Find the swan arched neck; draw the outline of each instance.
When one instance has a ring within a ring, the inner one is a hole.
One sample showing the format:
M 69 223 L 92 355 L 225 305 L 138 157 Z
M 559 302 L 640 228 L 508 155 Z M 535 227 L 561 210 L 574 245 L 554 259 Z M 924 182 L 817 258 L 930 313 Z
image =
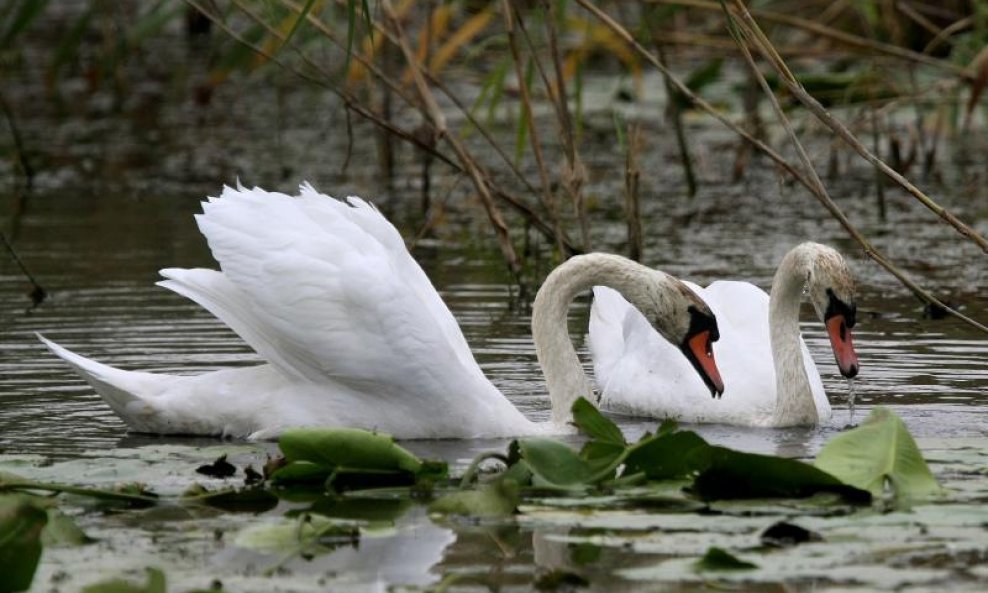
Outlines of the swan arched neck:
M 571 408 L 574 401 L 581 396 L 592 398 L 592 388 L 573 345 L 568 330 L 567 317 L 569 305 L 578 295 L 594 286 L 606 286 L 620 292 L 624 298 L 640 310 L 661 316 L 673 314 L 671 300 L 663 298 L 663 293 L 672 288 L 674 281 L 670 276 L 619 256 L 600 253 L 592 253 L 572 257 L 551 272 L 536 295 L 532 312 L 532 333 L 538 359 L 546 379 L 552 409 L 551 418 L 553 423 L 564 424 L 571 420 Z
M 807 250 L 797 248 L 789 252 L 781 262 L 773 280 L 769 306 L 770 339 L 776 376 L 776 398 L 772 426 L 816 425 L 818 421 L 818 415 L 805 365 L 800 338 L 799 320 L 800 306 L 812 259 Z

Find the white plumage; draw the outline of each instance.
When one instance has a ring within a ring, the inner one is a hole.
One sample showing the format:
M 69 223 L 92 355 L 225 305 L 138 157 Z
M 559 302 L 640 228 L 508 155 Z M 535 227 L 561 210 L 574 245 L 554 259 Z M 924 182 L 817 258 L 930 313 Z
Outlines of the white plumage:
M 773 297 L 746 281 L 716 281 L 705 288 L 686 282 L 707 304 L 717 318 L 721 336 L 714 348 L 726 390 L 720 399 L 709 398 L 709 391 L 677 349 L 659 336 L 642 315 L 616 292 L 604 287 L 596 287 L 590 322 L 590 344 L 596 377 L 601 389 L 603 407 L 634 415 L 674 419 L 685 422 L 759 426 L 785 426 L 825 422 L 832 414 L 820 375 L 799 331 L 798 307 L 805 287 L 822 321 L 831 299 L 841 299 L 853 307 L 853 284 L 842 258 L 833 249 L 814 243 L 803 243 L 792 250 L 781 263 L 773 283 Z M 845 341 L 834 344 L 835 352 L 844 347 L 853 355 L 848 327 Z M 857 373 L 857 358 L 853 357 L 846 370 L 852 376 Z M 848 324 L 854 323 L 852 312 Z
M 338 202 L 303 184 L 297 197 L 258 189 L 225 188 L 219 198 L 208 198 L 196 220 L 221 270 L 168 268 L 159 284 L 200 304 L 230 327 L 267 362 L 260 366 L 220 370 L 193 376 L 175 376 L 121 370 L 84 358 L 42 337 L 45 344 L 89 382 L 131 429 L 142 432 L 220 435 L 271 439 L 289 427 L 309 425 L 360 427 L 384 431 L 403 438 L 506 436 L 566 431 L 569 406 L 579 395 L 591 395 L 565 328 L 565 309 L 577 292 L 597 283 L 616 285 L 631 301 L 651 307 L 651 290 L 667 290 L 679 281 L 614 255 L 592 254 L 568 260 L 547 280 L 533 316 L 550 322 L 535 324 L 533 337 L 539 350 L 554 406 L 560 409 L 551 423 L 534 423 L 517 410 L 481 372 L 456 321 L 406 247 L 400 234 L 375 208 L 357 197 Z M 663 310 L 667 323 L 682 325 L 676 314 L 683 314 L 694 301 L 679 297 L 669 302 L 679 308 Z

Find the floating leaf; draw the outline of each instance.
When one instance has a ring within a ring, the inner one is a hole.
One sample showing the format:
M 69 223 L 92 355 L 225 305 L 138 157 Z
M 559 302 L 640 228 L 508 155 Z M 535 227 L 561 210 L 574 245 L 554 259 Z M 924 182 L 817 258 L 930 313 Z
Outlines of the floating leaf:
M 276 484 L 299 483 L 323 483 L 331 472 L 333 468 L 305 461 L 296 461 L 282 466 L 271 474 L 271 480 Z
M 724 447 L 712 446 L 710 450 L 710 465 L 695 478 L 692 489 L 702 500 L 785 497 L 797 498 L 808 497 L 820 492 L 831 492 L 839 494 L 849 502 L 861 504 L 871 503 L 871 496 L 868 492 L 846 484 L 832 475 L 812 465 L 793 459 L 735 451 Z
M 702 558 L 696 562 L 695 568 L 699 571 L 749 570 L 758 568 L 757 564 L 742 560 L 733 555 L 721 548 L 715 547 L 710 547 Z
M 279 500 L 277 496 L 269 490 L 262 487 L 254 486 L 242 488 L 227 488 L 211 492 L 206 490 L 189 492 L 187 496 L 183 497 L 183 502 L 201 504 L 231 512 L 239 512 L 260 513 L 274 508 L 278 504 Z
M 279 482 L 326 480 L 338 486 L 337 478 L 342 478 L 350 484 L 383 486 L 414 483 L 419 477 L 438 478 L 446 476 L 446 463 L 423 461 L 410 452 L 396 444 L 392 436 L 358 429 L 336 428 L 300 428 L 286 431 L 279 440 L 279 446 L 288 464 L 274 472 L 272 479 Z
M 0 593 L 10 593 L 27 590 L 30 586 L 42 551 L 41 535 L 49 517 L 42 504 L 33 497 L 17 494 L 0 496 Z
M 591 403 L 587 399 L 580 397 L 572 405 L 573 422 L 582 432 L 595 441 L 623 446 L 627 444 L 623 434 L 620 429 L 615 423 L 605 416 Z
M 512 480 L 501 478 L 490 483 L 482 485 L 478 489 L 450 493 L 434 501 L 429 507 L 429 512 L 436 513 L 483 517 L 506 516 L 514 514 L 520 500 L 520 490 L 518 484 Z
M 611 466 L 616 467 L 625 454 L 628 445 L 622 433 L 615 423 L 601 414 L 597 408 L 583 397 L 576 399 L 572 407 L 573 423 L 590 439 L 580 451 L 579 457 L 585 461 L 593 474 L 605 473 Z
M 930 471 L 918 447 L 901 419 L 887 408 L 877 406 L 859 427 L 837 435 L 823 446 L 814 465 L 849 484 L 868 491 L 876 497 L 884 493 L 886 484 L 890 484 L 896 499 L 899 503 L 908 505 L 908 501 L 936 496 L 941 493 L 941 488 Z
M 47 547 L 75 547 L 85 545 L 95 541 L 84 533 L 82 529 L 77 525 L 74 519 L 66 515 L 57 509 L 48 509 L 48 521 L 42 532 L 42 544 Z
M 529 438 L 518 441 L 521 454 L 531 470 L 536 476 L 550 485 L 563 487 L 589 484 L 594 477 L 593 473 L 589 465 L 577 455 L 575 451 L 567 445 L 558 441 L 544 438 Z
M 240 532 L 234 539 L 235 545 L 242 548 L 273 554 L 282 554 L 290 550 L 302 548 L 309 554 L 327 553 L 340 546 L 355 544 L 359 538 L 359 529 L 353 521 L 345 521 L 307 514 L 295 520 L 283 519 L 273 522 L 253 525 Z
M 660 480 L 691 476 L 708 468 L 710 464 L 711 446 L 693 431 L 673 432 L 667 427 L 655 435 L 647 435 L 632 447 L 625 460 L 627 466 L 626 473 L 643 472 L 649 479 Z
M 315 500 L 303 511 L 290 511 L 286 516 L 291 516 L 300 512 L 305 512 L 330 518 L 381 524 L 388 523 L 392 524 L 417 505 L 409 498 L 407 489 L 402 489 L 397 498 L 364 498 L 359 495 L 342 497 L 338 496 L 322 496 Z
M 165 576 L 160 570 L 152 568 L 148 568 L 148 581 L 147 585 L 136 585 L 126 580 L 118 579 L 95 584 L 85 587 L 81 593 L 166 593 L 166 583 Z
M 357 429 L 339 428 L 328 429 L 314 428 L 298 428 L 286 431 L 279 440 L 279 446 L 288 461 L 304 461 L 332 467 L 343 467 L 376 470 L 399 470 L 415 473 L 421 469 L 423 463 L 416 456 L 396 444 L 390 435 Z

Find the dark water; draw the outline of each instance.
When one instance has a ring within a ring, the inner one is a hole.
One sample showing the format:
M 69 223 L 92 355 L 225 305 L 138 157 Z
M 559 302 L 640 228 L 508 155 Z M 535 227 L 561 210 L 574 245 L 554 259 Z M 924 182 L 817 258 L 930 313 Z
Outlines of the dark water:
M 331 195 L 358 194 L 378 202 L 410 239 L 420 233 L 418 157 L 402 149 L 391 188 L 375 168 L 373 133 L 358 123 L 350 169 L 341 170 L 347 143 L 342 109 L 333 100 L 284 74 L 234 80 L 218 88 L 209 105 L 193 103 L 190 90 L 209 68 L 190 52 L 185 79 L 171 79 L 166 58 L 151 52 L 144 63 L 147 76 L 116 101 L 112 91 L 64 84 L 59 108 L 49 106 L 37 65 L 20 71 L 14 105 L 39 167 L 35 191 L 25 193 L 9 160 L 0 171 L 0 226 L 50 297 L 29 312 L 28 285 L 10 257 L 0 253 L 0 448 L 4 453 L 66 459 L 110 453 L 118 448 L 216 443 L 210 440 L 164 439 L 131 435 L 100 399 L 35 340 L 37 331 L 89 357 L 128 369 L 191 373 L 257 361 L 237 337 L 192 303 L 154 285 L 158 268 L 213 265 L 192 220 L 201 198 L 236 180 L 287 191 L 306 178 Z M 861 362 L 858 421 L 875 405 L 891 405 L 919 437 L 982 437 L 988 434 L 988 338 L 956 321 L 924 318 L 921 305 L 863 254 L 808 195 L 779 181 L 773 169 L 757 159 L 743 182 L 731 182 L 734 140 L 705 122 L 691 122 L 689 131 L 701 181 L 700 195 L 687 199 L 667 126 L 650 115 L 645 122 L 648 144 L 642 158 L 647 263 L 702 284 L 718 278 L 747 279 L 767 289 L 777 261 L 794 244 L 810 239 L 834 245 L 848 255 L 859 284 L 859 323 L 855 336 Z M 514 306 L 510 280 L 468 183 L 434 166 L 433 195 L 445 215 L 436 237 L 417 241 L 413 251 L 456 316 L 481 366 L 503 392 L 534 420 L 547 418 L 548 406 L 523 307 Z M 422 585 L 458 571 L 523 591 L 530 585 L 534 566 L 553 566 L 552 530 L 535 534 L 519 526 L 436 525 L 419 509 L 400 519 L 398 533 L 337 552 L 307 570 L 336 574 L 332 582 L 381 591 L 391 584 Z M 842 174 L 830 181 L 833 194 L 875 244 L 923 284 L 984 323 L 988 321 L 988 267 L 984 255 L 910 199 L 889 189 L 888 220 L 876 217 L 873 173 L 841 152 Z M 625 225 L 621 217 L 623 157 L 613 147 L 611 111 L 624 107 L 605 103 L 586 121 L 584 146 L 595 248 L 622 252 Z M 844 402 L 847 386 L 839 379 L 821 327 L 806 312 L 804 332 L 836 410 L 831 424 L 813 429 L 766 430 L 708 426 L 698 430 L 712 440 L 748 450 L 808 456 L 850 420 Z M 975 158 L 988 144 L 982 133 L 952 139 L 941 155 L 939 178 L 924 185 L 983 233 L 988 233 L 988 165 Z M 408 442 L 420 454 L 464 463 L 480 451 L 503 446 L 504 442 Z M 252 557 L 203 545 L 193 570 L 205 575 L 219 565 L 229 572 L 251 565 Z M 649 554 L 621 554 L 609 549 L 598 567 L 651 562 Z M 587 311 L 585 301 L 572 309 L 571 329 L 582 353 Z M 655 426 L 652 422 L 623 418 L 618 422 L 631 435 Z M 637 108 L 656 114 L 661 100 L 650 94 Z M 245 568 L 241 589 L 257 590 Z M 813 155 L 825 161 L 827 144 L 821 141 Z M 111 539 L 114 523 L 93 527 Z M 660 81 L 648 79 L 645 88 L 660 89 Z

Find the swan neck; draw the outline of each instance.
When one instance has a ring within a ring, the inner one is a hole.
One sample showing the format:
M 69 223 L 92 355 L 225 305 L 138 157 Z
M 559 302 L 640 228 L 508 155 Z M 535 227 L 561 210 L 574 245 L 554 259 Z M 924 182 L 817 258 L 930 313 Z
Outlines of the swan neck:
M 619 256 L 597 253 L 573 256 L 550 273 L 536 295 L 532 312 L 532 334 L 539 363 L 545 376 L 552 409 L 551 418 L 554 423 L 563 424 L 570 422 L 572 405 L 581 395 L 593 401 L 593 389 L 570 338 L 567 321 L 569 305 L 578 295 L 599 284 L 617 290 L 631 303 L 641 309 L 646 304 L 642 289 L 649 282 L 654 283 L 667 275 Z
M 809 268 L 807 258 L 798 250 L 792 250 L 782 261 L 775 275 L 770 295 L 769 314 L 771 348 L 776 375 L 776 398 L 773 421 L 774 426 L 811 425 L 818 423 L 818 415 L 809 380 L 805 368 L 799 323 L 800 306 Z

